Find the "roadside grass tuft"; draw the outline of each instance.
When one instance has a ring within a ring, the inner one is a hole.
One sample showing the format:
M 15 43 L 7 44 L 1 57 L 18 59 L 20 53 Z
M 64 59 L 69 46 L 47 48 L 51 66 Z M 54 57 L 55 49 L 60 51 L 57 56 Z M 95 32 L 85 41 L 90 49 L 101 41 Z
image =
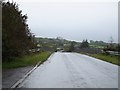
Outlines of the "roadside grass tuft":
M 2 64 L 2 68 L 5 69 L 9 69 L 21 67 L 29 66 L 36 65 L 40 60 L 42 64 L 46 59 L 47 61 L 47 58 L 52 54 L 49 52 L 39 52 L 39 53 L 28 55 L 26 55 L 22 57 L 13 58 L 13 60 L 9 62 L 3 62 Z

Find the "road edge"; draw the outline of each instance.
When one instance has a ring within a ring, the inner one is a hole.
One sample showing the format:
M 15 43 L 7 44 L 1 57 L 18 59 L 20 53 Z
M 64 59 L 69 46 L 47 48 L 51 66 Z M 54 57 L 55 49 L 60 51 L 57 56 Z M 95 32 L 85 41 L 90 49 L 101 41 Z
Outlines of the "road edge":
M 10 87 L 12 88 L 16 88 L 29 76 L 36 68 L 37 70 L 37 66 L 38 67 L 43 63 L 40 61 L 35 65 L 36 66 L 32 68 L 34 69 L 32 69 L 27 73 L 20 79 L 14 84 Z M 52 53 L 47 59 L 46 61 L 50 59 L 53 55 L 55 53 Z

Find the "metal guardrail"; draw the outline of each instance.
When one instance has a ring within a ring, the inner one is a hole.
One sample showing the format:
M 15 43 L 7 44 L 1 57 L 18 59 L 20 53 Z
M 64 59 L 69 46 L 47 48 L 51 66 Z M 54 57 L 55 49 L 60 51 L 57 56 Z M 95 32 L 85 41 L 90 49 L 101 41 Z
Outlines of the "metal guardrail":
M 120 52 L 116 51 L 105 51 L 108 53 L 112 55 L 120 55 Z

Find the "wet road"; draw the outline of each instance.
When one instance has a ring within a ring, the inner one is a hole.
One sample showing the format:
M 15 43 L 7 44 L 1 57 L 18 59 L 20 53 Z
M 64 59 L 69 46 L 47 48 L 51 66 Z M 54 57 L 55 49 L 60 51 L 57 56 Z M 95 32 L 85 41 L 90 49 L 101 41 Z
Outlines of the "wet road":
M 118 88 L 118 66 L 102 61 L 98 59 L 93 58 L 88 56 L 76 53 L 69 53 L 61 52 L 57 52 L 50 56 L 50 57 L 45 63 L 40 66 L 29 76 L 25 79 L 23 83 L 19 85 L 19 88 Z

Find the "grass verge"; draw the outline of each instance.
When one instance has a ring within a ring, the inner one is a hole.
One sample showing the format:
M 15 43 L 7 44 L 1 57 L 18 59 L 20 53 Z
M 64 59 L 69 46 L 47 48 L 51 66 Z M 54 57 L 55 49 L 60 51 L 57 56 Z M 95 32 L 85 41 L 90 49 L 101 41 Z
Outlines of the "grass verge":
M 49 52 L 41 52 L 39 53 L 28 55 L 21 57 L 14 58 L 12 61 L 8 62 L 3 62 L 2 65 L 3 69 L 10 69 L 15 68 L 28 66 L 35 65 L 40 61 L 41 61 L 41 63 L 45 61 L 46 59 L 47 61 L 47 58 L 52 54 Z
M 106 55 L 106 54 L 86 54 L 87 55 L 100 59 L 100 60 L 106 61 L 106 62 L 109 62 L 116 65 L 119 65 L 120 66 L 120 61 L 119 61 L 120 56 L 115 56 L 115 55 Z M 84 53 L 85 54 L 85 53 Z

